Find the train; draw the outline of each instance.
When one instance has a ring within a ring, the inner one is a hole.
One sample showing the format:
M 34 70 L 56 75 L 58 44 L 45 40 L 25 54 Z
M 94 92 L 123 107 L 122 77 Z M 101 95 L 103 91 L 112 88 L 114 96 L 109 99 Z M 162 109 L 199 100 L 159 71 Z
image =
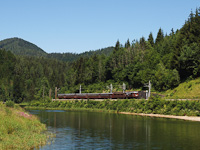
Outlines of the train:
M 139 92 L 137 91 L 132 91 L 128 92 L 122 92 L 106 93 L 76 93 L 62 94 L 58 94 L 58 99 L 127 99 L 138 98 L 139 96 Z

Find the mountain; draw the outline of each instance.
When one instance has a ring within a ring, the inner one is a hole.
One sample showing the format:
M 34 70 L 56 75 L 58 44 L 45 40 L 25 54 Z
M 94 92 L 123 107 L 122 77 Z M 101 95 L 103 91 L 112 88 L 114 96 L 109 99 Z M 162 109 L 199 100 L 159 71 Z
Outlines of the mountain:
M 48 54 L 48 56 L 46 57 L 51 58 L 57 59 L 59 60 L 68 62 L 72 62 L 76 60 L 81 57 L 89 57 L 93 55 L 100 55 L 105 54 L 103 55 L 109 56 L 112 52 L 114 49 L 114 47 L 106 47 L 108 48 L 103 48 L 98 50 L 88 51 L 78 54 L 74 53 L 52 53 Z
M 29 56 L 41 56 L 43 57 L 56 59 L 62 61 L 68 62 L 72 62 L 76 60 L 81 57 L 89 57 L 93 55 L 99 55 L 103 54 L 107 56 L 109 56 L 112 52 L 114 48 L 115 47 L 109 47 L 93 51 L 87 51 L 83 53 L 78 54 L 76 53 L 47 53 L 43 50 L 34 44 L 32 43 L 19 38 L 11 38 L 7 39 L 0 41 L 0 49 L 5 49 L 6 51 L 10 51 L 14 54 L 16 55 Z
M 83 56 L 87 56 L 98 55 L 99 54 L 100 55 L 105 54 L 103 55 L 109 56 L 112 52 L 114 49 L 114 47 L 110 46 L 112 47 L 108 47 L 93 51 L 87 51 L 80 54 L 78 55 Z
M 7 39 L 0 41 L 0 48 L 7 50 L 5 51 L 10 51 L 14 54 L 16 55 L 33 56 L 42 56 L 46 57 L 47 55 L 47 53 L 43 50 L 34 44 L 19 38 L 10 38 L 8 39 Z

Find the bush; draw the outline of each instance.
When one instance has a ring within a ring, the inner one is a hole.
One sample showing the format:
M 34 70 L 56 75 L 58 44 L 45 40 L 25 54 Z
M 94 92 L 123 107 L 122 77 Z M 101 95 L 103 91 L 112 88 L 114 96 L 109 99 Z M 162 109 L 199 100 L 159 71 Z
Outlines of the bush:
M 6 101 L 5 105 L 6 103 L 6 107 L 10 107 L 14 108 L 15 103 L 13 101 L 9 100 L 7 101 Z

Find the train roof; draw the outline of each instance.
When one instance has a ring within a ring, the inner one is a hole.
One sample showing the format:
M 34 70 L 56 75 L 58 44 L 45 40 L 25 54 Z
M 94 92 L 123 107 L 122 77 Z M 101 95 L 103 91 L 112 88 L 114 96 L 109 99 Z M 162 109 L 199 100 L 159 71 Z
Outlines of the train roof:
M 119 94 L 123 94 L 123 92 L 115 92 L 113 93 L 70 93 L 62 94 L 58 94 L 59 96 L 70 95 L 68 96 L 73 95 L 100 95 L 98 94 L 105 95 L 110 95 L 114 94 L 118 95 Z M 127 94 L 138 93 L 138 91 L 130 91 L 128 92 L 124 92 Z
M 65 94 L 57 94 L 61 96 L 64 95 L 98 95 L 99 94 L 103 95 L 114 94 L 112 93 L 69 93 Z

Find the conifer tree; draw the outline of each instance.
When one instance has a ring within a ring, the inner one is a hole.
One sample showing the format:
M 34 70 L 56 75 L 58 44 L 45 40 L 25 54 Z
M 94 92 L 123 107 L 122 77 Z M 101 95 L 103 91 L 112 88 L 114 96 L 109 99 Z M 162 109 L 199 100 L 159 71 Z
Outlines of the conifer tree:
M 119 40 L 117 40 L 113 53 L 116 53 L 120 48 L 120 44 Z
M 170 36 L 171 34 L 173 37 L 174 33 L 174 29 L 172 27 L 171 32 Z
M 157 34 L 156 40 L 155 43 L 156 45 L 164 39 L 164 34 L 161 28 L 160 28 Z
M 152 31 L 149 35 L 148 41 L 151 45 L 153 48 L 154 44 L 154 39 L 152 33 Z
M 125 48 L 129 48 L 130 47 L 130 43 L 129 38 L 125 44 Z
M 199 12 L 197 8 L 195 14 L 195 17 L 198 17 L 199 16 Z
M 191 12 L 189 16 L 189 22 L 193 22 L 194 15 L 192 9 Z
M 142 46 L 145 42 L 145 38 L 143 37 L 141 38 L 140 39 L 140 44 L 142 44 Z

